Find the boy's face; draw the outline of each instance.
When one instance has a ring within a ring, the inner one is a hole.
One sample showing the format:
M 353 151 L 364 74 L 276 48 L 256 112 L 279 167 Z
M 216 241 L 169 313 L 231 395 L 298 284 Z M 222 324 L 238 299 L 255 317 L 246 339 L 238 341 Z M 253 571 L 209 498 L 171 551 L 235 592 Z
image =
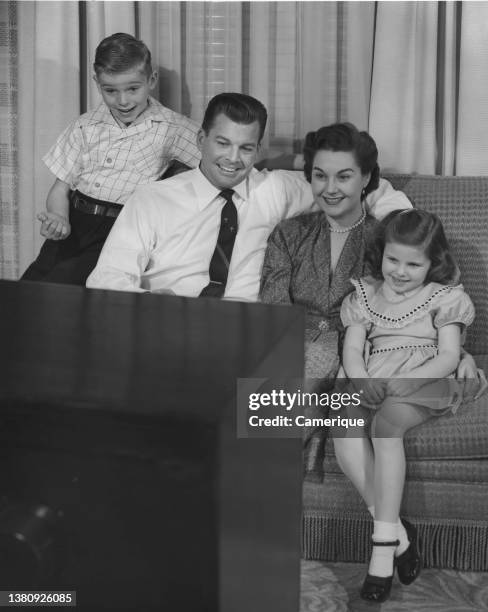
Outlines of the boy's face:
M 212 184 L 220 189 L 233 188 L 247 177 L 257 159 L 260 146 L 260 127 L 257 121 L 250 124 L 241 124 L 233 121 L 221 112 L 215 119 L 207 135 L 203 129 L 198 132 L 197 144 L 202 156 L 200 167 L 201 171 Z
M 127 125 L 133 122 L 144 111 L 147 106 L 149 93 L 155 86 L 157 79 L 157 73 L 153 72 L 149 78 L 141 65 L 124 72 L 110 74 L 106 72 L 93 76 L 104 101 L 110 110 L 115 119 L 121 124 Z

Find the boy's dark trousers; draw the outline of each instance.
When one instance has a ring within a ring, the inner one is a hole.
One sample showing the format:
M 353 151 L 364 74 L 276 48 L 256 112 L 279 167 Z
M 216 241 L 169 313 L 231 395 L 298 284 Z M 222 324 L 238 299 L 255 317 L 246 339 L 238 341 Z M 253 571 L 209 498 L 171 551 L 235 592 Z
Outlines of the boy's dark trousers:
M 53 240 L 46 240 L 42 246 L 38 257 L 27 269 L 20 280 L 37 281 L 81 285 L 85 285 L 87 278 L 96 265 L 100 252 L 122 206 L 116 204 L 95 199 L 75 191 L 70 193 L 69 217 L 71 228 L 71 233 L 66 239 L 57 241 Z

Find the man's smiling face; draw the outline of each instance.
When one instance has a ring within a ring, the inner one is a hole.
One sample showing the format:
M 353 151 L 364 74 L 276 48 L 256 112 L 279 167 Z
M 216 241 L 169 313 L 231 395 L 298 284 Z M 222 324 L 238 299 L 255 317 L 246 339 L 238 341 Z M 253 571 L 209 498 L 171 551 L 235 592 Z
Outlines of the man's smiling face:
M 202 155 L 200 169 L 207 179 L 216 187 L 220 189 L 232 188 L 240 183 L 247 177 L 257 160 L 260 144 L 259 140 L 260 134 L 260 127 L 258 121 L 248 124 L 236 123 L 221 112 L 215 119 L 207 134 L 202 128 L 197 136 L 197 143 Z

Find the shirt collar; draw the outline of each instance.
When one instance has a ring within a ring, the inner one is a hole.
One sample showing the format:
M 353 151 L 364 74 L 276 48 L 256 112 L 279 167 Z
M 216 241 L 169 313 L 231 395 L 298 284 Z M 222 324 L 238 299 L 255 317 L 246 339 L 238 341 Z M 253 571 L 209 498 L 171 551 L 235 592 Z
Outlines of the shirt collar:
M 197 196 L 199 209 L 202 210 L 213 202 L 218 195 L 223 190 L 216 187 L 208 181 L 199 168 L 194 170 L 194 185 Z M 249 176 L 233 188 L 235 193 L 234 198 L 237 194 L 238 200 L 247 201 L 249 197 L 250 186 L 249 184 L 257 170 L 252 169 L 250 176 Z

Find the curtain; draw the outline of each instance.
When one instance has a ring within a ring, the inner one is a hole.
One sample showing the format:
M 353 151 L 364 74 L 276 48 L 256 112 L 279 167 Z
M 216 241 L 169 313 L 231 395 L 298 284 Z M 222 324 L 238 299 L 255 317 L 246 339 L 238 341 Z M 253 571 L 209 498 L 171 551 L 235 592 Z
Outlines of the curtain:
M 45 202 L 48 191 L 54 179 L 42 162 L 42 157 L 53 143 L 55 139 L 73 118 L 80 113 L 80 68 L 79 21 L 78 4 L 74 2 L 41 2 L 17 2 L 19 45 L 18 147 L 19 151 L 18 218 L 18 271 L 19 275 L 35 257 L 43 240 L 39 234 L 39 223 L 34 216 L 45 208 Z
M 463 2 L 462 7 L 462 17 L 460 31 L 459 105 L 456 156 L 456 173 L 466 175 L 488 174 L 488 20 L 488 2 Z
M 0 2 L 0 168 L 0 278 L 16 279 L 17 269 L 18 231 L 17 187 L 18 183 L 17 146 L 17 127 L 18 123 L 17 104 L 17 18 L 15 2 Z
M 376 7 L 376 20 L 369 117 L 369 128 L 378 145 L 383 168 L 404 172 L 473 175 L 488 175 L 488 34 L 488 2 L 377 2 Z
M 53 178 L 40 160 L 65 126 L 75 117 L 101 100 L 92 78 L 94 48 L 103 37 L 121 30 L 142 38 L 150 48 L 160 77 L 155 95 L 165 105 L 200 121 L 209 98 L 224 90 L 244 91 L 264 101 L 270 115 L 263 147 L 265 157 L 299 152 L 306 132 L 337 120 L 350 120 L 362 129 L 369 129 L 379 146 L 381 168 L 402 172 L 453 174 L 488 174 L 488 108 L 488 2 L 78 2 L 42 1 L 0 2 L 0 52 L 2 56 L 0 118 L 1 173 L 0 272 L 3 277 L 17 277 L 37 254 L 41 241 L 36 213 L 45 208 L 45 199 Z
M 399 168 L 408 173 L 420 168 L 423 173 L 433 174 L 435 167 L 435 107 L 436 85 L 436 36 L 432 36 L 432 32 L 436 32 L 437 2 L 404 2 L 390 3 L 380 3 L 377 11 L 369 128 L 377 142 L 381 157 L 380 162 L 384 170 Z

